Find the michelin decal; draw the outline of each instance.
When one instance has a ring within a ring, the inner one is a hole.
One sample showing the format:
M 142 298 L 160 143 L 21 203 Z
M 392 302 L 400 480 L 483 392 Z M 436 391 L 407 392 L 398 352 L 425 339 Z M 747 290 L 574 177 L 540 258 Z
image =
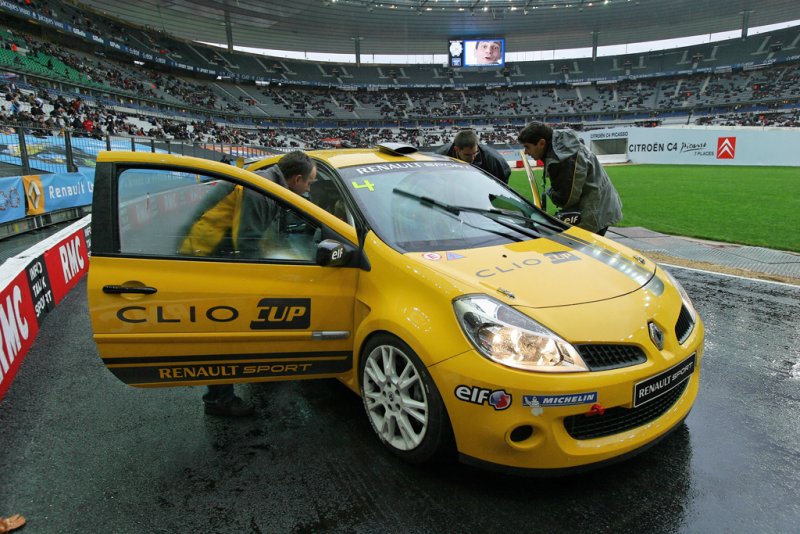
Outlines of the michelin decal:
M 586 404 L 593 404 L 597 402 L 598 395 L 596 391 L 583 393 L 564 395 L 522 395 L 522 407 L 530 407 L 533 415 L 542 415 L 544 407 L 557 407 L 572 406 Z

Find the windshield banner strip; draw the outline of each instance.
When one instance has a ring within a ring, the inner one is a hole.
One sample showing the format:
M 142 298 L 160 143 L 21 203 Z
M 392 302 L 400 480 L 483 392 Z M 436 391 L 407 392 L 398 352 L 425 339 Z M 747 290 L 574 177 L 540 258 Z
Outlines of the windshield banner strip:
M 568 247 L 573 250 L 584 254 L 589 257 L 607 265 L 621 273 L 642 286 L 649 281 L 654 274 L 646 269 L 641 265 L 618 253 L 614 253 L 602 247 L 574 236 L 559 234 L 560 235 L 547 236 L 546 239 Z
M 396 172 L 407 171 L 411 169 L 440 168 L 464 169 L 467 164 L 452 161 L 442 155 L 443 161 L 405 161 L 381 163 L 375 163 L 367 165 L 361 164 L 339 169 L 344 177 L 349 178 Z

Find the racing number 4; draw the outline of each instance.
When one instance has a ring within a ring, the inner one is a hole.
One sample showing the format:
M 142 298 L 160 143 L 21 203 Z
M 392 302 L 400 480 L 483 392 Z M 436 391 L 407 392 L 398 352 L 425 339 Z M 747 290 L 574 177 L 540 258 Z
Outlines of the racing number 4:
M 364 180 L 363 184 L 359 184 L 356 182 L 351 182 L 352 185 L 355 189 L 368 188 L 370 192 L 374 192 L 374 184 L 367 180 Z

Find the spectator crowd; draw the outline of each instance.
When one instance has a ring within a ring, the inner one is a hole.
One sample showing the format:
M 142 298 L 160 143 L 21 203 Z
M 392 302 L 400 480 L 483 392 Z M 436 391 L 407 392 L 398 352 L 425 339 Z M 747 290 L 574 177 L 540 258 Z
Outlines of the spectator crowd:
M 0 89 L 3 95 L 0 124 L 25 126 L 41 135 L 60 135 L 69 130 L 73 136 L 138 136 L 192 143 L 216 143 L 303 148 L 369 146 L 383 140 L 423 146 L 437 146 L 450 141 L 459 124 L 480 125 L 482 143 L 514 146 L 519 124 L 533 117 L 574 123 L 619 117 L 620 112 L 639 114 L 638 119 L 681 111 L 691 118 L 693 110 L 704 106 L 705 112 L 697 114 L 694 123 L 702 125 L 779 127 L 799 126 L 800 64 L 779 65 L 754 72 L 720 72 L 637 80 L 585 86 L 556 85 L 545 87 L 394 88 L 374 91 L 276 85 L 248 87 L 229 81 L 185 77 L 169 71 L 130 66 L 106 56 L 101 48 L 91 52 L 72 50 L 14 28 L 0 28 L 0 47 L 13 62 L 11 72 L 0 75 Z M 91 18 L 63 3 L 38 0 L 17 0 L 22 4 L 99 35 L 115 33 L 120 41 L 127 41 L 126 30 L 113 21 Z M 35 61 L 60 81 L 59 86 L 31 76 L 25 82 L 13 72 L 24 65 L 23 58 Z M 354 122 L 365 119 L 381 127 L 331 127 L 339 121 Z M 157 48 L 158 33 L 147 36 Z M 95 91 L 86 91 L 85 82 L 93 82 Z M 75 82 L 72 89 L 62 80 L 66 77 Z M 277 126 L 301 118 L 303 123 Z M 390 79 L 397 80 L 397 70 L 390 70 Z M 337 68 L 330 69 L 334 76 L 340 76 Z M 326 127 L 306 127 L 316 122 Z M 283 70 L 276 63 L 272 70 Z

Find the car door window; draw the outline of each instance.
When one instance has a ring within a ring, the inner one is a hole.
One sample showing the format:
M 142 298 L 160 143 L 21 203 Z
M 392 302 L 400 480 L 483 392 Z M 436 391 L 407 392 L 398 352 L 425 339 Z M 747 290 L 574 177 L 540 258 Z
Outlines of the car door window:
M 352 226 L 355 226 L 354 219 L 342 193 L 336 185 L 334 172 L 317 161 L 317 174 L 316 181 L 312 184 L 309 196 L 310 201 Z
M 321 233 L 319 224 L 279 199 L 244 185 L 237 184 L 220 177 L 187 172 L 158 169 L 126 169 L 119 175 L 118 208 L 120 235 L 120 252 L 124 254 L 181 258 L 202 257 L 211 259 L 284 261 L 313 263 Z
M 320 161 L 316 161 L 317 167 L 317 173 L 315 181 L 312 184 L 307 199 L 316 205 L 352 226 L 355 226 L 355 220 L 342 192 L 336 182 L 336 172 Z M 271 166 L 261 168 L 252 172 L 263 176 L 268 176 L 268 170 Z

